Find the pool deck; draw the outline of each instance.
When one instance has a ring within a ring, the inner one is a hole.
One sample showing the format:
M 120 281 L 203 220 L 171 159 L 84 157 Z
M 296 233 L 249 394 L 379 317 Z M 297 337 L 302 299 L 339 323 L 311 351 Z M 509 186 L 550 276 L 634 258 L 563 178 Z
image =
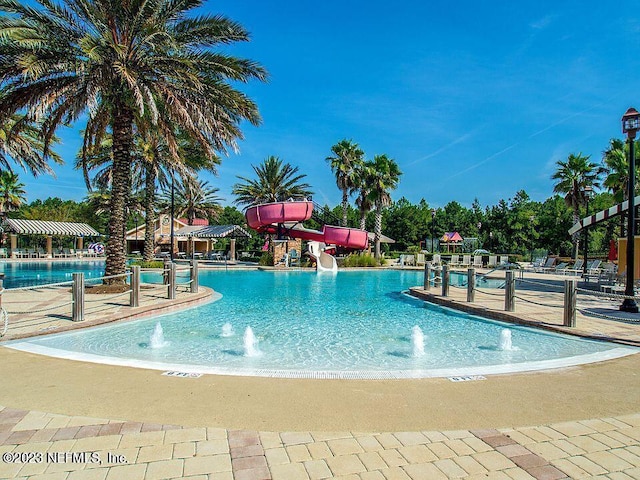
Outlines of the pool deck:
M 538 372 L 488 376 L 482 380 L 453 382 L 445 378 L 410 380 L 315 380 L 203 375 L 198 378 L 167 377 L 158 371 L 78 362 L 0 348 L 0 406 L 0 451 L 6 455 L 0 465 L 0 478 L 26 478 L 54 480 L 191 478 L 196 479 L 312 479 L 334 478 L 370 480 L 464 478 L 525 479 L 591 478 L 640 479 L 640 354 L 582 366 Z M 523 322 L 538 322 L 545 328 L 562 328 L 562 294 L 524 289 L 518 291 L 515 315 Z M 576 330 L 579 334 L 637 345 L 640 340 L 640 325 L 578 314 Z M 132 314 L 130 308 L 105 297 L 90 321 Z M 477 293 L 473 308 L 500 315 L 504 300 L 492 295 Z M 465 290 L 452 288 L 448 298 L 416 288 L 414 294 L 433 295 L 432 301 L 467 307 Z M 22 327 L 21 335 L 71 324 L 70 320 L 52 317 Z M 185 308 L 151 293 L 140 314 L 150 314 L 153 308 Z M 578 306 L 615 312 L 615 302 L 579 297 Z M 207 301 L 211 292 L 204 289 L 200 300 L 180 293 L 178 302 Z M 36 318 L 48 302 L 40 296 L 29 314 Z M 539 282 L 562 282 L 562 277 L 525 275 Z M 73 456 L 70 452 L 96 452 L 96 457 Z M 33 463 L 12 463 L 30 458 Z M 53 296 L 48 305 L 61 300 Z M 10 311 L 10 298 L 3 299 Z

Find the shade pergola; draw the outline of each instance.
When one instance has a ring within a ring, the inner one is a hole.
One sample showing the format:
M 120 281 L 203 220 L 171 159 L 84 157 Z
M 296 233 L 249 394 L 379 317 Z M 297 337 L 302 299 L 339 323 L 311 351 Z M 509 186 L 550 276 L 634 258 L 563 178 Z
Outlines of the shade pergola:
M 5 219 L 2 225 L 4 232 L 9 233 L 11 238 L 11 251 L 17 250 L 17 235 L 47 235 L 47 254 L 50 258 L 52 254 L 52 236 L 71 236 L 79 238 L 79 244 L 78 248 L 82 249 L 82 242 L 84 237 L 96 237 L 102 235 L 92 227 L 86 223 L 66 222 L 61 222 L 37 220 L 11 219 Z
M 60 222 L 35 220 L 13 219 L 6 219 L 3 224 L 4 231 L 17 234 L 42 235 L 76 236 L 81 237 L 87 236 L 89 237 L 102 235 L 92 227 L 86 223 Z
M 250 238 L 251 236 L 245 229 L 237 225 L 212 225 L 202 226 L 194 225 L 192 226 L 185 226 L 173 233 L 176 238 L 185 237 L 190 240 L 203 239 L 208 241 L 212 239 L 231 237 L 230 250 L 231 259 L 235 259 L 235 244 L 237 238 Z

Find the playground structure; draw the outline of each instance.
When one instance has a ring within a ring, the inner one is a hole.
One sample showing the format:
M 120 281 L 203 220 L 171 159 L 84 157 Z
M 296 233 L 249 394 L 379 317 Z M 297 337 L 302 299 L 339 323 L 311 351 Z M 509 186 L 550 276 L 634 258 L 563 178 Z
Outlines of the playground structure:
M 337 246 L 357 250 L 362 250 L 368 248 L 368 235 L 366 231 L 353 228 L 324 225 L 322 231 L 304 228 L 301 223 L 311 218 L 313 214 L 313 201 L 299 201 L 277 202 L 257 205 L 249 208 L 245 213 L 249 227 L 261 233 L 276 234 L 280 237 L 287 236 L 309 241 L 308 253 L 316 260 L 317 271 L 337 271 L 337 265 L 335 257 L 326 252 Z

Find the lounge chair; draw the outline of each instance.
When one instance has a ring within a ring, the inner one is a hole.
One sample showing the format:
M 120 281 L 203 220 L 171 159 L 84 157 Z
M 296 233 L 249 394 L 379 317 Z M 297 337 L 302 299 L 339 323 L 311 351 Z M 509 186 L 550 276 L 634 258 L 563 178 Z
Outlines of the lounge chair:
M 583 271 L 584 260 L 578 258 L 572 266 L 566 268 L 565 271 L 568 274 L 579 275 L 577 276 L 582 275 Z
M 555 264 L 556 258 L 557 257 L 549 257 L 542 266 L 534 270 L 536 272 L 545 272 L 553 269 L 553 265 Z
M 434 254 L 431 262 L 432 266 L 437 266 L 441 265 L 441 255 L 439 254 Z
M 508 255 L 500 255 L 499 260 L 499 265 L 501 266 L 505 266 L 509 264 L 509 259 Z
M 551 269 L 550 268 L 549 273 L 553 273 L 560 274 L 564 275 L 566 273 L 568 266 L 569 268 L 569 263 L 567 262 L 562 262 L 557 265 Z
M 496 255 L 490 255 L 489 258 L 487 265 L 488 268 L 493 268 L 497 267 L 498 264 Z
M 471 264 L 471 255 L 465 255 L 467 254 L 463 255 L 463 259 L 460 265 L 462 267 L 469 267 Z
M 456 267 L 460 266 L 460 260 L 459 255 L 455 254 L 451 256 L 451 259 L 448 265 L 451 267 Z
M 424 266 L 425 264 L 425 257 L 424 253 L 420 253 L 416 255 L 416 265 L 419 266 Z
M 475 255 L 473 259 L 473 267 L 478 268 L 483 268 L 483 263 L 482 256 L 480 255 Z

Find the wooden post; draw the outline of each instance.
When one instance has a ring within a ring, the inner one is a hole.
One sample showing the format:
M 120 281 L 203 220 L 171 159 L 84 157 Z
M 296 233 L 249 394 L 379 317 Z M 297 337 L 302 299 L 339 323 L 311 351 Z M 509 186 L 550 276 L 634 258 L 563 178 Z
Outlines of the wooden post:
M 443 297 L 447 297 L 449 292 L 449 267 L 448 265 L 444 265 L 443 264 L 441 273 L 442 279 L 442 295 Z
M 168 299 L 175 299 L 176 295 L 176 263 L 171 262 L 169 266 L 169 275 L 168 277 L 169 281 L 168 288 Z
M 475 268 L 468 268 L 467 277 L 467 302 L 474 302 L 475 298 Z
M 505 272 L 505 311 L 509 311 L 511 312 L 515 311 L 515 276 L 513 271 L 509 270 Z
M 190 288 L 190 293 L 198 293 L 199 288 L 198 265 L 198 260 L 192 260 L 190 267 L 190 281 L 191 279 Z
M 576 327 L 576 312 L 577 290 L 577 281 L 574 279 L 567 279 L 564 283 L 564 310 L 563 325 L 569 327 Z
M 140 287 L 140 266 L 131 266 L 131 278 L 130 305 L 132 307 L 139 307 Z
M 78 273 L 73 273 L 72 302 L 72 321 L 76 322 L 84 320 L 84 275 L 83 271 Z
M 431 262 L 425 262 L 424 275 L 424 281 L 423 286 L 424 290 L 430 290 L 430 286 L 431 266 Z

